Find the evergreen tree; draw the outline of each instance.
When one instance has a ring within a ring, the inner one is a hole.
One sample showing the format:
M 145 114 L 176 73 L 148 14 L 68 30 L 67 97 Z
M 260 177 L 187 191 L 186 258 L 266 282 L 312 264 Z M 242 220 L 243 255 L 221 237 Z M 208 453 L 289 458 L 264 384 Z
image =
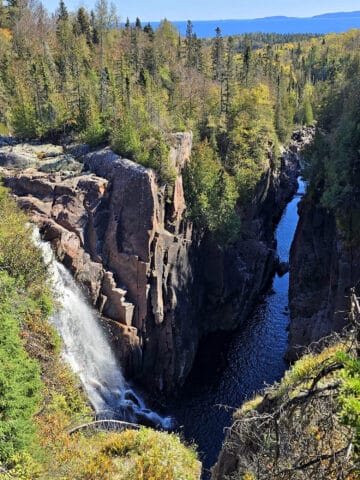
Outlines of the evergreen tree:
M 221 34 L 221 30 L 218 26 L 216 29 L 216 35 L 215 39 L 213 43 L 212 52 L 212 60 L 213 78 L 218 81 L 222 81 L 223 75 L 224 52 L 223 39 Z
M 196 65 L 196 41 L 197 39 L 196 34 L 193 33 L 193 26 L 192 22 L 188 19 L 187 25 L 185 42 L 185 46 L 186 52 L 185 50 L 186 65 L 188 68 L 197 66 Z
M 78 35 L 84 35 L 88 44 L 90 45 L 92 43 L 92 39 L 90 21 L 88 14 L 84 7 L 82 7 L 78 9 L 76 18 L 75 29 L 75 33 Z
M 151 40 L 153 40 L 154 36 L 154 31 L 149 21 L 148 24 L 144 26 L 143 31 L 148 35 Z
M 135 28 L 141 30 L 142 27 L 141 22 L 139 17 L 136 17 L 135 26 Z
M 63 22 L 65 22 L 69 20 L 69 16 L 64 0 L 60 0 L 59 5 L 57 16 L 57 21 L 58 23 Z
M 234 76 L 234 44 L 233 37 L 229 36 L 227 40 L 226 53 L 226 65 L 224 74 L 222 75 L 223 79 L 224 86 L 223 91 L 224 89 L 224 98 L 222 98 L 222 109 L 225 113 L 227 119 L 229 111 L 229 108 L 232 96 L 232 84 Z
M 249 84 L 250 75 L 252 59 L 252 49 L 250 44 L 246 38 L 245 44 L 245 48 L 243 56 L 244 73 L 245 81 L 245 85 L 248 86 Z

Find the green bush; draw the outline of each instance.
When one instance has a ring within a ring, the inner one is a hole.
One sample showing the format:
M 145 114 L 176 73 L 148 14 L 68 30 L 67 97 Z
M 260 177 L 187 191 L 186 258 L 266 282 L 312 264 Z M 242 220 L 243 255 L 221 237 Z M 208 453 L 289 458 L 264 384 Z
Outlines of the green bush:
M 208 143 L 204 142 L 199 144 L 194 148 L 191 161 L 184 171 L 184 180 L 185 194 L 190 217 L 198 226 L 209 230 L 220 244 L 225 244 L 231 242 L 237 238 L 240 228 L 240 220 L 235 210 L 238 195 L 233 178 L 225 172 Z
M 114 132 L 112 138 L 112 149 L 118 154 L 135 161 L 142 163 L 144 160 L 142 156 L 141 139 L 139 132 L 129 119 L 118 125 L 118 126 Z
M 99 118 L 95 118 L 91 124 L 87 126 L 82 136 L 83 141 L 88 144 L 92 147 L 96 147 L 102 144 L 106 141 L 106 131 L 101 122 Z
M 15 202 L 9 197 L 6 189 L 0 186 L 0 268 L 13 277 L 28 290 L 29 290 L 34 298 L 45 298 L 42 296 L 48 292 L 46 285 L 46 269 L 43 263 L 40 252 L 32 243 L 30 237 L 31 237 L 32 227 L 27 223 L 28 219 L 25 214 L 20 211 Z
M 33 416 L 39 407 L 41 396 L 42 386 L 40 378 L 40 368 L 36 361 L 30 359 L 24 348 L 24 344 L 21 339 L 20 322 L 23 321 L 27 306 L 27 297 L 17 290 L 15 280 L 10 278 L 6 272 L 0 271 L 0 289 L 1 293 L 0 300 L 0 461 L 7 461 L 15 454 L 21 451 L 33 449 L 36 440 Z
M 128 430 L 118 435 L 110 435 L 101 447 L 100 451 L 90 460 L 79 478 L 89 480 L 101 479 L 136 480 L 143 480 L 147 479 L 158 480 L 196 480 L 200 477 L 201 465 L 197 458 L 195 449 L 183 446 L 178 436 L 143 428 L 139 431 Z
M 148 168 L 152 168 L 159 174 L 160 181 L 166 184 L 168 197 L 172 197 L 174 183 L 176 178 L 176 171 L 169 158 L 169 148 L 162 133 L 154 131 L 141 133 L 129 119 L 122 123 L 113 134 L 112 147 L 115 152 L 140 164 Z
M 349 355 L 343 352 L 338 354 L 339 359 L 344 365 L 344 369 L 342 373 L 342 378 L 343 382 L 340 389 L 340 394 L 339 398 L 341 407 L 340 416 L 341 420 L 345 425 L 349 425 L 354 429 L 355 435 L 354 442 L 358 453 L 360 453 L 360 359 Z
M 12 469 L 16 463 L 20 469 L 19 461 L 14 460 L 21 453 L 34 453 L 37 442 L 36 430 L 33 415 L 39 408 L 43 387 L 40 376 L 40 367 L 38 362 L 30 358 L 26 350 L 28 338 L 27 325 L 31 318 L 38 322 L 52 312 L 52 303 L 46 281 L 46 270 L 40 253 L 31 241 L 31 227 L 26 224 L 27 218 L 17 207 L 14 201 L 8 197 L 6 188 L 0 187 L 0 462 L 7 462 Z

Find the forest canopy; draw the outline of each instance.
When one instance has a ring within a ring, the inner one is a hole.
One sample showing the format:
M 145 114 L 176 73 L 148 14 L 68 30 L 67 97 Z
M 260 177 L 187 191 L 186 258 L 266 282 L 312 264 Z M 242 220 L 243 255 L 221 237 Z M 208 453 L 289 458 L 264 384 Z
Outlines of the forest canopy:
M 258 182 L 269 168 L 277 164 L 279 157 L 279 144 L 286 144 L 295 125 L 313 124 L 321 113 L 326 98 L 348 73 L 355 77 L 360 32 L 354 30 L 344 34 L 320 36 L 300 35 L 252 34 L 224 38 L 218 27 L 212 39 L 198 39 L 190 20 L 184 38 L 169 21 L 163 20 L 156 29 L 137 18 L 135 23 L 120 23 L 114 8 L 109 6 L 106 0 L 98 0 L 93 12 L 81 7 L 72 13 L 62 0 L 52 16 L 38 2 L 12 0 L 0 9 L 0 134 L 11 134 L 23 139 L 35 139 L 65 142 L 71 139 L 85 142 L 94 147 L 109 143 L 117 153 L 158 171 L 160 180 L 172 186 L 176 173 L 169 163 L 167 138 L 170 132 L 193 130 L 195 145 L 192 162 L 187 171 L 186 192 L 191 218 L 224 242 L 235 238 L 240 225 L 234 220 L 235 210 L 250 200 Z M 216 184 L 219 197 L 217 204 L 210 194 Z M 224 213 L 222 222 L 215 221 L 218 208 Z M 199 168 L 203 160 L 206 151 L 206 172 Z

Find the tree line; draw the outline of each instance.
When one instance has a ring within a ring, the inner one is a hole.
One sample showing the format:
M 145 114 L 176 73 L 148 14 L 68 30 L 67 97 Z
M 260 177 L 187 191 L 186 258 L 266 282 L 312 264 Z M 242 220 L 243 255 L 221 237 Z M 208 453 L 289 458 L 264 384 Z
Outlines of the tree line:
M 190 20 L 184 38 L 169 21 L 165 20 L 154 30 L 150 24 L 143 25 L 140 19 L 120 25 L 115 9 L 109 6 L 106 0 L 99 0 L 92 12 L 82 7 L 71 13 L 62 0 L 55 14 L 50 16 L 40 3 L 23 0 L 8 0 L 7 5 L 0 7 L 0 132 L 10 132 L 23 139 L 37 138 L 63 141 L 70 137 L 93 145 L 110 144 L 116 152 L 156 170 L 163 181 L 171 187 L 176 173 L 168 161 L 167 133 L 191 129 L 194 133 L 195 145 L 192 163 L 186 175 L 185 185 L 189 202 L 189 214 L 222 241 L 229 241 L 236 236 L 239 225 L 235 218 L 235 207 L 248 200 L 268 164 L 277 164 L 279 156 L 279 143 L 286 143 L 295 124 L 312 124 L 325 90 L 342 75 L 347 62 L 347 55 L 352 55 L 358 35 L 355 31 L 350 42 L 345 35 L 323 37 L 264 35 L 257 34 L 224 38 L 218 27 L 213 39 L 198 39 Z M 214 222 L 218 208 L 226 210 L 223 222 Z M 214 185 L 218 185 L 219 197 L 211 197 Z M 208 167 L 203 169 L 204 158 Z

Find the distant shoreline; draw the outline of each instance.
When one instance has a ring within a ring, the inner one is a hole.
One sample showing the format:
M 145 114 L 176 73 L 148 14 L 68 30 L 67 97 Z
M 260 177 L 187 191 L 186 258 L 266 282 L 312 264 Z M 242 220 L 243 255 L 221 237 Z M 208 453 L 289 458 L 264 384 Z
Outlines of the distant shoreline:
M 360 11 L 346 12 L 330 13 L 309 17 L 294 17 L 278 16 L 250 19 L 230 19 L 208 20 L 192 20 L 193 30 L 196 35 L 201 38 L 211 37 L 215 36 L 215 28 L 220 27 L 223 36 L 256 32 L 267 33 L 290 34 L 297 33 L 316 34 L 341 33 L 353 28 L 360 28 Z M 171 21 L 178 29 L 181 34 L 185 35 L 186 31 L 187 21 L 182 19 L 181 21 Z M 161 23 L 158 21 L 149 22 L 155 28 Z M 144 25 L 148 22 L 143 22 Z

